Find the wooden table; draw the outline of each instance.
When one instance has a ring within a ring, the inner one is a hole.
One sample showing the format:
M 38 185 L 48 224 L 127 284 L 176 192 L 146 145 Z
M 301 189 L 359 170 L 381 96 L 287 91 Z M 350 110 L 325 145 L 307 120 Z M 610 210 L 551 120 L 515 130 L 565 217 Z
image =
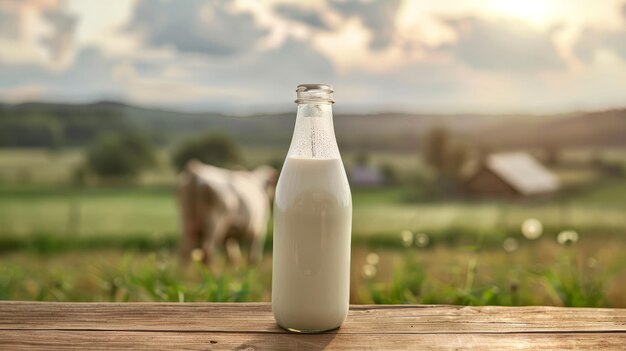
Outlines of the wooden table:
M 229 349 L 248 350 L 369 349 L 387 350 L 392 349 L 573 349 L 626 350 L 626 309 L 569 308 L 549 307 L 473 307 L 434 305 L 353 305 L 347 320 L 339 330 L 323 334 L 301 335 L 286 332 L 275 325 L 268 303 L 58 303 L 16 302 L 0 302 L 0 349 L 14 350 L 19 348 L 44 350 L 61 349 L 91 350 L 96 349 L 187 349 L 200 350 Z

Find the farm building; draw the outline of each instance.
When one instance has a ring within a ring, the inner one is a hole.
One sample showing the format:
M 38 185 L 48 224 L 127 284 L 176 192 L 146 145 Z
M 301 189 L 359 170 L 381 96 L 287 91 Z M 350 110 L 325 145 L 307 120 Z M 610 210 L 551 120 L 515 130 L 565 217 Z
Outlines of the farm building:
M 350 184 L 354 186 L 368 187 L 372 187 L 384 185 L 385 181 L 385 177 L 382 171 L 379 167 L 371 165 L 363 164 L 355 165 L 349 168 L 348 173 Z
M 534 196 L 545 195 L 556 192 L 560 187 L 557 177 L 529 154 L 524 152 L 510 152 L 508 153 L 498 153 L 489 155 L 472 175 L 465 180 L 464 185 L 465 190 L 471 195 L 486 196 L 502 196 L 506 197 L 521 196 Z

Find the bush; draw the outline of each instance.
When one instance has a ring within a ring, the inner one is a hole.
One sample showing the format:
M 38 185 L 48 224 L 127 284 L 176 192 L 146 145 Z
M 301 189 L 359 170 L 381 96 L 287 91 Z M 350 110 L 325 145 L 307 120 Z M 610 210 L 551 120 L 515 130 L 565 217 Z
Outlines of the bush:
M 105 135 L 97 139 L 95 143 L 88 149 L 87 156 L 87 162 L 90 168 L 97 175 L 102 178 L 125 177 L 131 177 L 135 176 L 145 169 L 155 164 L 155 158 L 152 146 L 143 135 L 135 133 L 129 133 L 127 134 L 111 134 Z
M 187 162 L 193 159 L 196 159 L 204 163 L 224 167 L 231 166 L 241 161 L 240 150 L 230 136 L 223 134 L 209 134 L 185 142 L 177 148 L 172 157 L 172 163 L 178 170 L 182 170 Z
M 33 114 L 26 114 L 18 117 L 14 116 L 7 118 L 0 119 L 0 146 L 19 147 L 47 147 L 53 150 L 58 149 L 63 142 L 63 138 L 62 125 L 56 120 L 47 118 L 47 115 Z

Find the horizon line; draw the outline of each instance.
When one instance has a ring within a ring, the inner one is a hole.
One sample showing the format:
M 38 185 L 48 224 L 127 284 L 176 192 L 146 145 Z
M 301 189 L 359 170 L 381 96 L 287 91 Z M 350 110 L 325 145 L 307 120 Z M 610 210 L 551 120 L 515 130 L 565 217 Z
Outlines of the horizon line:
M 225 117 L 239 117 L 243 118 L 264 115 L 278 115 L 296 113 L 291 110 L 272 108 L 257 112 L 227 112 L 215 110 L 203 109 L 188 109 L 172 106 L 167 106 L 149 105 L 121 100 L 107 99 L 97 99 L 82 101 L 62 101 L 41 99 L 43 100 L 32 100 L 16 102 L 0 100 L 0 105 L 7 106 L 20 106 L 32 104 L 53 105 L 73 107 L 82 107 L 107 104 L 153 111 L 197 115 L 213 115 Z M 403 115 L 442 116 L 456 116 L 460 115 L 475 116 L 520 116 L 524 115 L 529 116 L 560 116 L 626 110 L 626 105 L 592 108 L 581 108 L 549 112 L 527 111 L 516 111 L 512 109 L 508 112 L 486 111 L 450 111 L 446 112 L 440 111 L 436 112 L 417 109 L 411 111 L 404 109 L 393 110 L 384 108 L 370 112 L 358 111 L 358 108 L 351 107 L 354 111 L 346 111 L 350 108 L 341 108 L 334 114 L 341 115 L 392 115 L 390 114 Z M 252 108 L 255 105 L 248 105 Z

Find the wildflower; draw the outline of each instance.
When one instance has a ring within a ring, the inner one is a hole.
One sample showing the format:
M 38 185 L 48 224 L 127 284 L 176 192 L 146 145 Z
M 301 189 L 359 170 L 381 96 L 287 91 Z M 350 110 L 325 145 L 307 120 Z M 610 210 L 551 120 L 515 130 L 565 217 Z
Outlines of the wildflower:
M 414 239 L 415 243 L 415 247 L 416 246 L 420 248 L 423 248 L 429 245 L 429 236 L 425 233 L 419 233 L 417 234 L 416 234 Z
M 374 266 L 370 264 L 366 264 L 362 267 L 362 271 L 361 273 L 363 277 L 363 278 L 370 279 L 376 276 L 377 271 L 375 266 Z
M 529 218 L 522 223 L 521 230 L 524 237 L 529 240 L 533 240 L 538 239 L 542 235 L 543 229 L 542 223 L 538 220 L 534 218 Z
M 368 253 L 366 257 L 366 261 L 369 265 L 373 265 L 374 266 L 378 264 L 380 260 L 379 256 L 377 253 L 371 252 L 372 253 Z
M 405 247 L 409 247 L 413 244 L 414 238 L 414 236 L 412 232 L 408 230 L 405 230 L 401 232 L 402 245 Z
M 577 232 L 573 230 L 567 230 L 560 232 L 557 236 L 557 242 L 562 245 L 571 245 L 577 242 L 579 237 L 579 236 Z
M 518 240 L 512 237 L 507 237 L 503 242 L 502 246 L 505 251 L 510 253 L 518 250 L 519 246 Z
M 202 249 L 196 248 L 191 251 L 191 257 L 192 261 L 197 262 L 201 262 L 204 258 L 204 252 Z

